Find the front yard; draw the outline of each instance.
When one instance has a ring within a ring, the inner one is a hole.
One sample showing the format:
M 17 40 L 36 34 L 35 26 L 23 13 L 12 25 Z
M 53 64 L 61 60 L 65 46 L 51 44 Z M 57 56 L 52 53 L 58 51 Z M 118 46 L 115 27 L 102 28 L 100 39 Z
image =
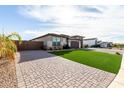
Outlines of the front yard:
M 16 69 L 14 61 L 13 63 L 8 63 L 10 62 L 6 63 L 0 64 L 0 88 L 17 88 L 18 87 L 16 73 Z M 0 62 L 2 61 L 1 59 Z
M 82 64 L 83 64 L 93 67 L 106 71 L 117 74 L 119 70 L 121 63 L 122 56 L 121 55 L 111 54 L 99 52 L 92 51 L 80 50 L 71 50 L 67 51 L 61 51 L 49 52 L 51 53 L 62 57 L 73 61 L 78 62 Z

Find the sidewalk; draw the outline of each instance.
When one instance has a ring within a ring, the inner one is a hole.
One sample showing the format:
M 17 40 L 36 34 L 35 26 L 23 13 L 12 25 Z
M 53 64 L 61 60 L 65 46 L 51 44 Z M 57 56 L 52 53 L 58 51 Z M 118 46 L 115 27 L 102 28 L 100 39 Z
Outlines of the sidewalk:
M 123 56 L 120 70 L 113 82 L 110 84 L 108 88 L 124 88 L 124 53 Z

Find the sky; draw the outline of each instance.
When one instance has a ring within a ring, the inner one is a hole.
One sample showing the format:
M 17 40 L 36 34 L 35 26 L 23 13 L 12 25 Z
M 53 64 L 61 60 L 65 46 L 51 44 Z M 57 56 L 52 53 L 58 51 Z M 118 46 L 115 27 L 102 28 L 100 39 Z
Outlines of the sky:
M 104 6 L 96 5 L 98 6 L 90 5 L 55 5 L 45 5 L 37 6 L 39 5 L 31 6 L 21 6 L 15 5 L 17 6 L 9 5 L 10 6 L 1 5 L 0 8 L 0 33 L 3 33 L 8 34 L 12 32 L 18 32 L 24 40 L 29 40 L 36 37 L 49 33 L 64 34 L 71 35 L 81 35 L 86 37 L 84 38 L 98 38 L 98 40 L 99 40 L 117 43 L 124 43 L 124 6 Z

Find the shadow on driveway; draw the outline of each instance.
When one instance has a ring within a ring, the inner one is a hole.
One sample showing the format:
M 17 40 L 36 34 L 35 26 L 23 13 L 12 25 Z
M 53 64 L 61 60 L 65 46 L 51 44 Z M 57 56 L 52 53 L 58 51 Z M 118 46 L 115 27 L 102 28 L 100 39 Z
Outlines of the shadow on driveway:
M 35 51 L 21 51 L 19 52 L 20 56 L 19 64 L 20 63 L 30 61 L 40 59 L 52 57 L 55 57 L 55 55 L 51 54 L 41 50 L 37 50 Z

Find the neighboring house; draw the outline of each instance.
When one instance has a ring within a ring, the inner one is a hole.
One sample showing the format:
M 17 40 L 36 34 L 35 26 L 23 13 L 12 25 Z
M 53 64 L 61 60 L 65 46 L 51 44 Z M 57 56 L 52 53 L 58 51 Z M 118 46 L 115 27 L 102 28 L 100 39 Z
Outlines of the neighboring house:
M 84 39 L 84 43 L 83 41 L 84 46 L 91 47 L 95 45 L 97 45 L 97 38 L 87 38 L 89 39 Z
M 101 48 L 105 48 L 112 47 L 113 43 L 111 42 L 105 42 L 99 41 L 98 43 Z
M 83 47 L 83 43 L 81 42 L 83 42 L 83 38 L 85 37 L 81 36 L 70 36 L 62 34 L 60 34 L 48 33 L 48 34 L 35 38 L 30 41 L 42 41 L 44 46 L 44 49 L 63 49 L 64 46 L 67 46 L 71 48 L 82 48 Z

